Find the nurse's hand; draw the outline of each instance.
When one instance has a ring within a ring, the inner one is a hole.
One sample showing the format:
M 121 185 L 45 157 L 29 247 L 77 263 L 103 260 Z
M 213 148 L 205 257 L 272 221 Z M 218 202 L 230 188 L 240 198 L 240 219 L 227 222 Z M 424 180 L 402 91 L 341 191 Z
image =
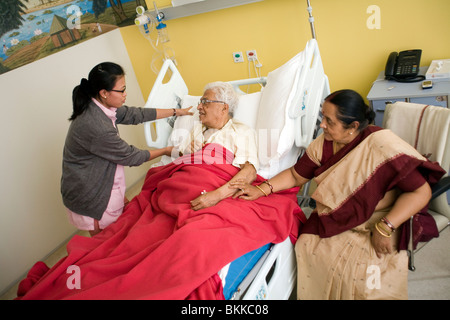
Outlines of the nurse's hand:
M 176 109 L 176 115 L 178 116 L 191 115 L 195 114 L 190 110 L 194 107 L 192 106 L 189 107 L 180 109 Z
M 174 147 L 173 146 L 169 146 L 164 148 L 163 149 L 164 155 L 169 156 L 173 155 L 172 154 L 172 151 Z
M 172 151 L 174 147 L 173 146 L 170 146 L 162 148 L 158 149 L 155 149 L 149 150 L 150 156 L 148 160 L 151 160 L 164 155 L 169 156 L 171 156 Z

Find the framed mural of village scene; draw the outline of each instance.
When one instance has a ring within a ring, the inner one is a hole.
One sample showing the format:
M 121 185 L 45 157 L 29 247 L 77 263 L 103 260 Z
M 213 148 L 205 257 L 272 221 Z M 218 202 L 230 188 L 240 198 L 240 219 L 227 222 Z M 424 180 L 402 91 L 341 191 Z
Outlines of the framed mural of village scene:
M 42 58 L 122 26 L 132 25 L 136 16 L 136 6 L 142 6 L 146 8 L 145 0 L 18 0 L 0 0 L 0 41 L 2 48 L 0 52 L 0 74 L 4 73 Z

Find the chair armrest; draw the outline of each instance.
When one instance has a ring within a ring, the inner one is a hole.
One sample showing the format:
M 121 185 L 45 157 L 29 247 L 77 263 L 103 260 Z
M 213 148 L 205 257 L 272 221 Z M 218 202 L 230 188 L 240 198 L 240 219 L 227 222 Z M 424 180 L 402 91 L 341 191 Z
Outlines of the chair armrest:
M 432 191 L 432 195 L 431 200 L 435 199 L 437 197 L 443 193 L 450 189 L 450 176 L 445 176 L 447 177 L 442 178 L 437 184 L 433 186 Z

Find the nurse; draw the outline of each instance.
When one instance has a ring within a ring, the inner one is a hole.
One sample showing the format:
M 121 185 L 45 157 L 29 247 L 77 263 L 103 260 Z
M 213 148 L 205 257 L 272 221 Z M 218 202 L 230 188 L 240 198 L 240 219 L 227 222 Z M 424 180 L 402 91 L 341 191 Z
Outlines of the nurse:
M 162 109 L 129 107 L 124 105 L 127 96 L 124 70 L 117 64 L 110 62 L 105 62 L 97 65 L 91 70 L 87 79 L 83 78 L 80 83 L 74 88 L 72 97 L 73 105 L 73 112 L 70 118 L 71 122 L 64 145 L 61 185 L 61 190 L 63 202 L 67 209 L 69 221 L 79 229 L 89 231 L 92 237 L 113 222 L 121 215 L 125 202 L 125 185 L 124 166 L 138 166 L 145 162 L 163 155 L 171 155 L 172 147 L 153 150 L 142 150 L 130 145 L 120 137 L 116 124 L 129 124 L 133 125 L 166 117 L 192 114 L 188 109 Z

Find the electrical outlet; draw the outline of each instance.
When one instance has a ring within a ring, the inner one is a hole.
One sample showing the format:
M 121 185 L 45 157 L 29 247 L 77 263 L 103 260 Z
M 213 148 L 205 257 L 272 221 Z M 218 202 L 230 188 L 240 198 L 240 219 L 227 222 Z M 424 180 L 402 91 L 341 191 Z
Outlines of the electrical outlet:
M 257 55 L 256 50 L 249 50 L 247 51 L 246 52 L 248 61 L 250 62 L 252 61 L 256 61 L 257 59 Z
M 244 62 L 244 60 L 243 53 L 241 52 L 233 52 L 233 58 L 235 63 Z

